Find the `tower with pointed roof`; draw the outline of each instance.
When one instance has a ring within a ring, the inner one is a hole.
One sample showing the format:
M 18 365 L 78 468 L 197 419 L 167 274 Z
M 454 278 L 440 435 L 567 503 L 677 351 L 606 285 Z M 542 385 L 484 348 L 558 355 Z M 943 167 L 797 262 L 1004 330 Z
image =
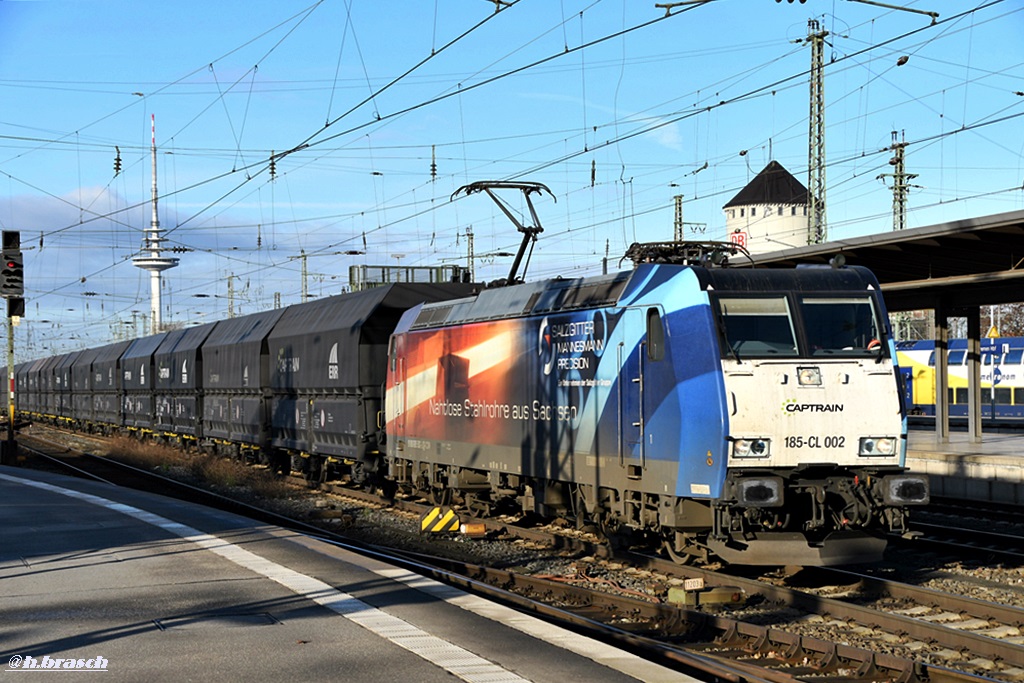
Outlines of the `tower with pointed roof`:
M 773 160 L 749 183 L 723 207 L 726 217 L 727 239 L 742 243 L 752 254 L 808 245 L 808 193 L 806 187 L 778 162 Z

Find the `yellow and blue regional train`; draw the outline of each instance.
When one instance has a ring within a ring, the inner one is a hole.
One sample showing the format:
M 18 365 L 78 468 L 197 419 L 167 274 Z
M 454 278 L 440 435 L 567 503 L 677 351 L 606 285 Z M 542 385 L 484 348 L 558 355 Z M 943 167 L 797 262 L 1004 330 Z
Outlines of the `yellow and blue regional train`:
M 1001 337 L 981 339 L 981 394 L 982 416 L 1000 419 L 1024 419 L 1024 337 Z M 934 416 L 936 391 L 935 368 L 935 342 L 931 340 L 898 342 L 896 346 L 899 365 L 904 382 L 905 401 L 910 415 Z M 950 417 L 967 417 L 968 404 L 967 339 L 951 339 L 947 348 L 948 381 L 947 396 Z

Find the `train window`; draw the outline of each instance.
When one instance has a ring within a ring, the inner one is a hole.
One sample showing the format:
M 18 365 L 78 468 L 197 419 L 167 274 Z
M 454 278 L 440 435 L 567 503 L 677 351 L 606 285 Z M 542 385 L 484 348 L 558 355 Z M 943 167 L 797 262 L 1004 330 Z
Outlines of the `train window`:
M 742 297 L 722 296 L 717 298 L 717 306 L 721 328 L 723 354 L 738 357 L 797 356 L 796 336 L 788 300 L 784 295 L 767 297 Z
M 948 388 L 947 393 L 947 399 L 949 403 L 956 404 L 966 404 L 968 401 L 968 388 Z
M 995 403 L 1002 405 L 1011 405 L 1012 389 L 997 387 L 995 390 Z M 987 405 L 992 403 L 992 389 L 985 387 L 981 389 L 981 404 Z
M 1003 362 L 1004 365 L 1016 364 L 1018 365 L 1022 363 L 1022 359 L 1024 359 L 1024 349 L 1012 349 L 1006 353 Z
M 1014 404 L 1019 405 L 1024 405 L 1024 388 L 1014 388 L 1013 391 Z
M 947 365 L 963 365 L 966 357 L 966 350 L 953 350 L 948 353 L 947 360 Z
M 800 298 L 801 310 L 811 356 L 828 355 L 876 355 L 884 352 L 883 339 L 876 322 L 874 299 L 869 296 L 832 297 L 806 296 Z
M 655 308 L 649 308 L 647 312 L 647 351 L 648 359 L 652 361 L 660 361 L 664 356 L 664 348 L 665 338 L 664 331 L 659 310 Z

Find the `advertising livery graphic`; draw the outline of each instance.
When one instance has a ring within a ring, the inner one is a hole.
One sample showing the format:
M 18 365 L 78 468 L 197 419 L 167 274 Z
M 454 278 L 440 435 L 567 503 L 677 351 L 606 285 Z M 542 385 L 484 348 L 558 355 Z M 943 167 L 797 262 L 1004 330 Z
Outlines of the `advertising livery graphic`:
M 610 334 L 619 319 L 602 311 L 582 313 L 576 316 L 550 316 L 539 319 L 515 319 L 414 333 L 408 343 L 405 408 L 408 433 L 424 439 L 523 446 L 533 439 L 570 439 L 569 434 L 578 431 L 583 422 L 597 417 L 586 412 L 600 407 L 593 400 L 602 388 L 607 393 L 614 383 L 615 369 L 602 367 L 602 357 L 608 348 Z M 575 443 L 575 450 L 587 450 L 586 444 Z

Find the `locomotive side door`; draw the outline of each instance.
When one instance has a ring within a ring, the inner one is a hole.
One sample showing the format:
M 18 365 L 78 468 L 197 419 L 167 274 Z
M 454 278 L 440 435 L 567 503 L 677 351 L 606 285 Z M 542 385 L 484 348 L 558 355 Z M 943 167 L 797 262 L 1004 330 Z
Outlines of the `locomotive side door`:
M 404 336 L 395 334 L 389 339 L 388 368 L 388 376 L 391 384 L 385 394 L 386 398 L 385 410 L 386 412 L 385 423 L 388 415 L 394 419 L 387 426 L 390 437 L 397 446 L 404 441 L 406 434 L 406 381 L 405 372 L 406 368 L 402 352 L 404 345 Z
M 645 443 L 646 439 L 645 379 L 647 348 L 646 333 L 642 311 L 634 309 L 626 309 L 617 330 L 615 351 L 617 355 L 618 379 L 616 386 L 618 409 L 618 455 L 620 467 L 625 468 L 628 478 L 639 479 L 646 465 Z

